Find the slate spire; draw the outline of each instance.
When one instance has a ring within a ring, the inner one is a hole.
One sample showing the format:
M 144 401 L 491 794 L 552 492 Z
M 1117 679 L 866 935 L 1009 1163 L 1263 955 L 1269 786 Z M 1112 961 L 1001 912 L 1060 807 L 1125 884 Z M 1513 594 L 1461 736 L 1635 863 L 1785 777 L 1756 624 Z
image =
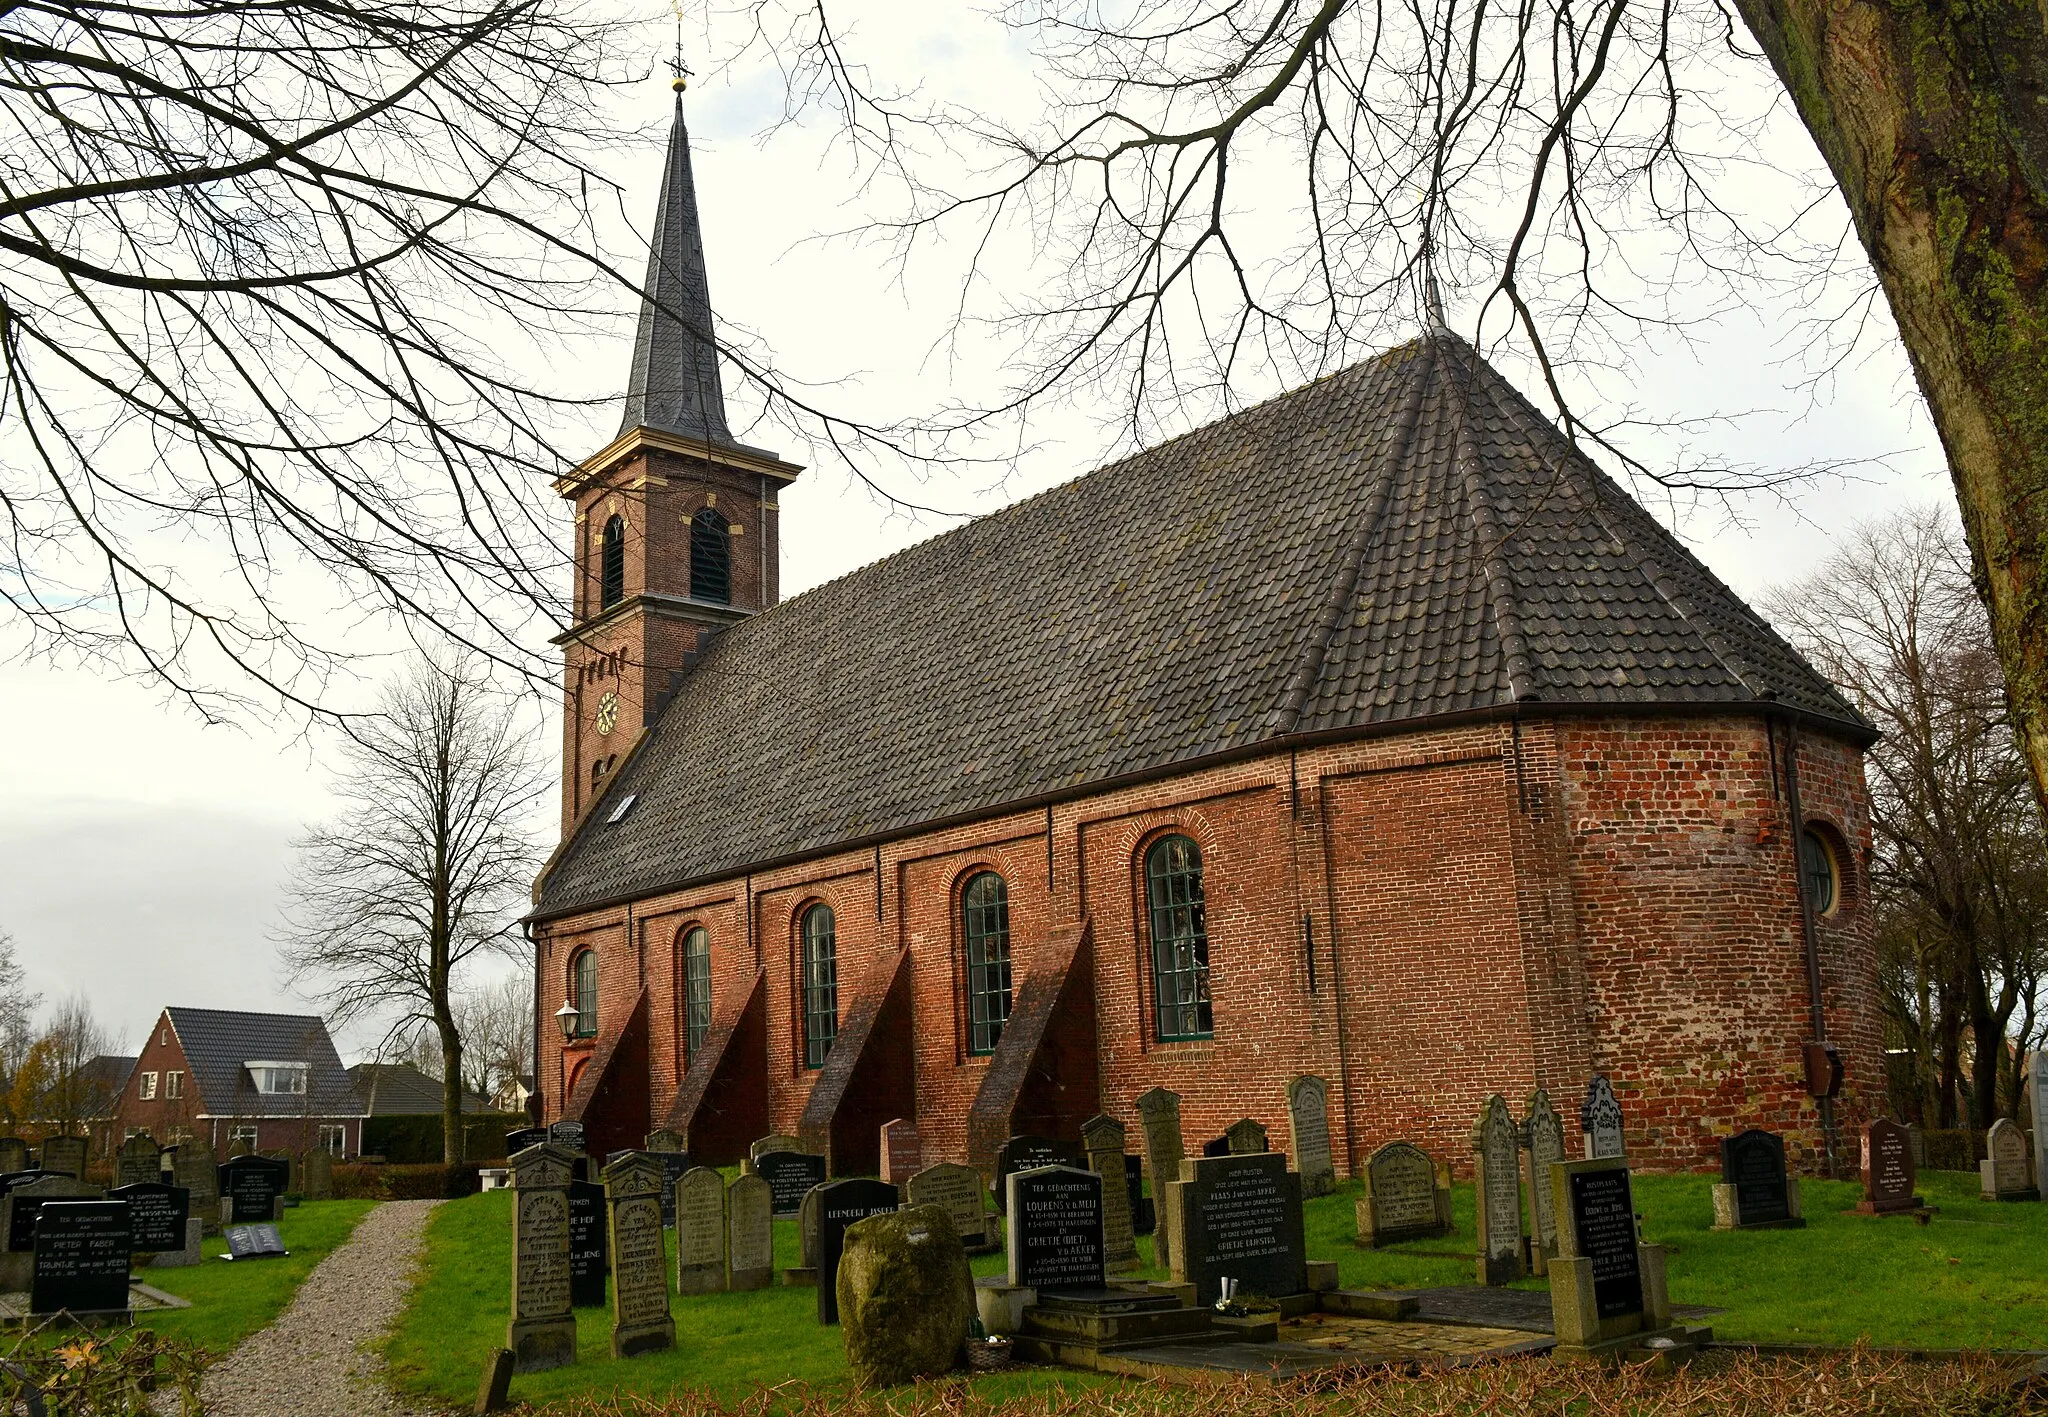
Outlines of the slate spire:
M 683 111 L 683 88 L 680 76 L 676 84 L 675 109 L 656 217 L 620 432 L 644 426 L 713 444 L 732 446 L 723 403 L 688 134 Z

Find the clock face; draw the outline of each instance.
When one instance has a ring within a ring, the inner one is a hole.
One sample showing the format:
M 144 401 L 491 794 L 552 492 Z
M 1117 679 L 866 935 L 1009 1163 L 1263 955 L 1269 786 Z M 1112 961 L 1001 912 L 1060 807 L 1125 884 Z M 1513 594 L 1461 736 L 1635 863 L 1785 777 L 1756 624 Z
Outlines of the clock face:
M 613 731 L 617 722 L 619 707 L 617 692 L 607 691 L 599 701 L 596 714 L 596 726 L 598 734 L 609 736 Z

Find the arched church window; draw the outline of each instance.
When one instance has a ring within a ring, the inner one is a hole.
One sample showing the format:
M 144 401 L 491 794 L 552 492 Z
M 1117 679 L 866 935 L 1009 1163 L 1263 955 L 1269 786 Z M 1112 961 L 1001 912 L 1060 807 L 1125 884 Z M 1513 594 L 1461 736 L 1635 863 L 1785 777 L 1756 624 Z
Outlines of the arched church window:
M 1197 843 L 1185 836 L 1172 835 L 1155 842 L 1145 856 L 1145 876 L 1153 958 L 1157 1037 L 1164 1042 L 1214 1037 L 1201 856 Z
M 1817 916 L 1826 916 L 1834 911 L 1840 897 L 1839 878 L 1833 851 L 1824 836 L 1812 827 L 1802 831 L 1802 879 L 1813 913 Z
M 624 580 L 624 524 L 622 516 L 614 514 L 606 522 L 602 530 L 600 564 L 600 610 L 608 610 L 623 600 Z
M 714 508 L 706 507 L 692 516 L 690 532 L 691 596 L 696 599 L 728 604 L 731 597 L 730 522 Z
M 993 1054 L 1012 1006 L 1012 993 L 1006 882 L 995 872 L 983 871 L 970 878 L 962 895 L 963 926 L 969 1018 L 969 1053 L 977 1055 Z
M 595 950 L 586 948 L 577 953 L 572 962 L 571 971 L 573 1000 L 577 1013 L 574 1035 L 579 1038 L 595 1037 L 598 1027 L 598 981 L 597 958 Z
M 702 1047 L 710 1030 L 712 1014 L 712 1000 L 708 932 L 703 926 L 690 928 L 684 937 L 682 952 L 684 995 L 686 1011 L 685 1027 L 686 1061 L 693 1059 Z
M 836 1036 L 837 1009 L 835 915 L 830 906 L 820 903 L 805 911 L 801 923 L 805 1066 L 817 1069 L 824 1064 Z

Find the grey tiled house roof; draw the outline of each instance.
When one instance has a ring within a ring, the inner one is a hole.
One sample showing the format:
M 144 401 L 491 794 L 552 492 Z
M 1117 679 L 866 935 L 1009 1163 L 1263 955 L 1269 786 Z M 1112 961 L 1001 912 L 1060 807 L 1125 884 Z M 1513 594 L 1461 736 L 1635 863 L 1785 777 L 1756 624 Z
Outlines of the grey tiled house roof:
M 1862 742 L 1874 736 L 1862 718 L 1760 618 L 1463 343 L 1438 333 L 898 553 L 762 613 L 716 637 L 605 800 L 638 799 L 617 825 L 595 810 L 540 884 L 536 914 L 564 912 L 1277 740 L 1522 705 L 1693 706 L 1779 704 Z
M 332 1043 L 324 1020 L 318 1016 L 172 1007 L 165 1010 L 181 1045 L 205 1114 L 223 1117 L 311 1117 L 361 1114 L 362 1105 Z M 310 1065 L 306 1096 L 257 1094 L 245 1064 L 251 1061 L 305 1062 Z

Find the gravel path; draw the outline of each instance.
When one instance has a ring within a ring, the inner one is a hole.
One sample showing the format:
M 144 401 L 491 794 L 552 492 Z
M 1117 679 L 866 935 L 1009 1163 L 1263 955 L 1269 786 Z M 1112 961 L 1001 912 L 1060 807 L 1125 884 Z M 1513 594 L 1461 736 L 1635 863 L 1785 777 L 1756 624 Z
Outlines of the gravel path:
M 202 1385 L 208 1417 L 425 1417 L 433 1410 L 413 1407 L 394 1396 L 383 1383 L 379 1356 L 366 1348 L 388 1329 L 410 1287 L 427 1219 L 436 1200 L 390 1201 L 370 1210 L 348 1240 L 314 1268 L 282 1316 L 248 1339 L 209 1371 Z

